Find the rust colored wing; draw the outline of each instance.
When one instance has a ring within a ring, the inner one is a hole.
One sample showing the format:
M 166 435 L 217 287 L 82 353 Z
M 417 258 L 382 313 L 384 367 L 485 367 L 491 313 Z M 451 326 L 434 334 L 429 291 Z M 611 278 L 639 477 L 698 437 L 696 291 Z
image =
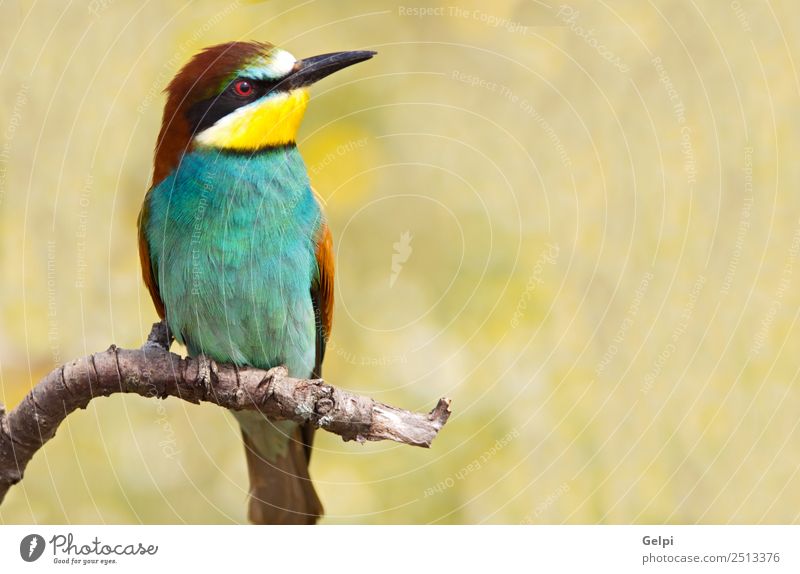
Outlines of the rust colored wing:
M 326 345 L 331 332 L 333 314 L 334 294 L 334 260 L 332 236 L 327 224 L 323 223 L 318 231 L 316 254 L 318 271 L 317 276 L 311 287 L 311 296 L 316 319 L 316 355 L 315 366 L 312 377 L 321 378 L 321 367 L 325 352 Z
M 145 234 L 145 227 L 148 219 L 149 203 L 149 191 L 148 191 L 138 218 L 138 240 L 140 261 L 141 265 L 143 278 L 150 294 L 157 312 L 161 319 L 165 319 L 165 310 L 163 301 L 161 299 L 156 278 L 150 257 L 149 246 Z
M 316 330 L 316 348 L 315 365 L 312 374 L 312 378 L 322 378 L 322 366 L 327 342 L 331 332 L 333 312 L 334 294 L 333 288 L 334 272 L 333 244 L 331 234 L 327 224 L 322 223 L 316 239 L 316 256 L 318 272 L 316 277 L 311 286 L 310 293 L 315 314 Z M 307 461 L 310 461 L 312 447 L 315 428 L 312 424 L 308 423 L 301 427 L 301 435 Z

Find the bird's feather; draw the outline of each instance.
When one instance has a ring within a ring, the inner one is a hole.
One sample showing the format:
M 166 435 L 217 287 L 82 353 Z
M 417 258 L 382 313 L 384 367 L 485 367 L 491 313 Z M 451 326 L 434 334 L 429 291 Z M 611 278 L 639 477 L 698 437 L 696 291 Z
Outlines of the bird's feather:
M 316 340 L 316 357 L 313 377 L 322 377 L 321 366 L 324 358 L 327 342 L 331 332 L 333 315 L 334 295 L 334 259 L 332 237 L 328 224 L 323 223 L 320 227 L 317 239 L 316 255 L 317 267 L 317 274 L 311 286 L 311 295 L 315 313 L 317 327 Z
M 165 308 L 159 292 L 158 285 L 156 280 L 157 274 L 154 270 L 145 230 L 149 216 L 149 203 L 147 195 L 138 218 L 138 246 L 143 279 L 158 314 L 161 319 L 165 319 Z

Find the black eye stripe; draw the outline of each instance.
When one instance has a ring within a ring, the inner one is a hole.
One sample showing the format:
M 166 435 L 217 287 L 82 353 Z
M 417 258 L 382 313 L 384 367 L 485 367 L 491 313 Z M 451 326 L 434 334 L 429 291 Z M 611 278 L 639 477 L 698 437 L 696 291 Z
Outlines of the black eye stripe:
M 242 77 L 237 77 L 219 94 L 193 104 L 186 113 L 192 133 L 196 134 L 206 129 L 214 124 L 220 119 L 241 107 L 249 104 L 274 90 L 278 85 L 280 81 L 265 81 Z M 247 80 L 251 87 L 251 92 L 244 96 L 238 94 L 235 89 L 236 83 Z

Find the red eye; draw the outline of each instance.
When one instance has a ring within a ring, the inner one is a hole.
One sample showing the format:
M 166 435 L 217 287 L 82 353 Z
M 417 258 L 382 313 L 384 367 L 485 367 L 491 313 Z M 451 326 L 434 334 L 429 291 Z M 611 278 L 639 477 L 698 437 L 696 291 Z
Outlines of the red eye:
M 239 80 L 234 85 L 234 89 L 238 96 L 250 96 L 253 92 L 253 88 L 252 84 L 248 81 L 244 80 Z

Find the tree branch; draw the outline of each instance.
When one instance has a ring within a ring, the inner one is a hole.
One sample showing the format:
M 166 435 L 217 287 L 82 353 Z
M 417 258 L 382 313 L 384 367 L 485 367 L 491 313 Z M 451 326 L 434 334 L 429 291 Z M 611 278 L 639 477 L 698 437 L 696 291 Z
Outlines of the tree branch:
M 341 436 L 344 440 L 369 441 L 388 440 L 428 448 L 450 415 L 450 400 L 442 398 L 429 414 L 414 413 L 376 402 L 372 399 L 330 386 L 321 380 L 291 378 L 284 367 L 263 370 L 218 364 L 204 357 L 183 358 L 168 351 L 171 338 L 163 322 L 154 325 L 146 343 L 138 350 L 120 349 L 113 345 L 108 350 L 73 361 L 54 370 L 38 383 L 16 408 L 7 414 L 0 404 L 0 504 L 10 487 L 21 480 L 26 466 L 36 452 L 54 436 L 59 425 L 74 410 L 86 407 L 93 398 L 122 392 L 163 399 L 172 396 L 194 403 L 209 402 L 234 410 L 258 410 L 271 419 L 313 423 L 320 428 Z

